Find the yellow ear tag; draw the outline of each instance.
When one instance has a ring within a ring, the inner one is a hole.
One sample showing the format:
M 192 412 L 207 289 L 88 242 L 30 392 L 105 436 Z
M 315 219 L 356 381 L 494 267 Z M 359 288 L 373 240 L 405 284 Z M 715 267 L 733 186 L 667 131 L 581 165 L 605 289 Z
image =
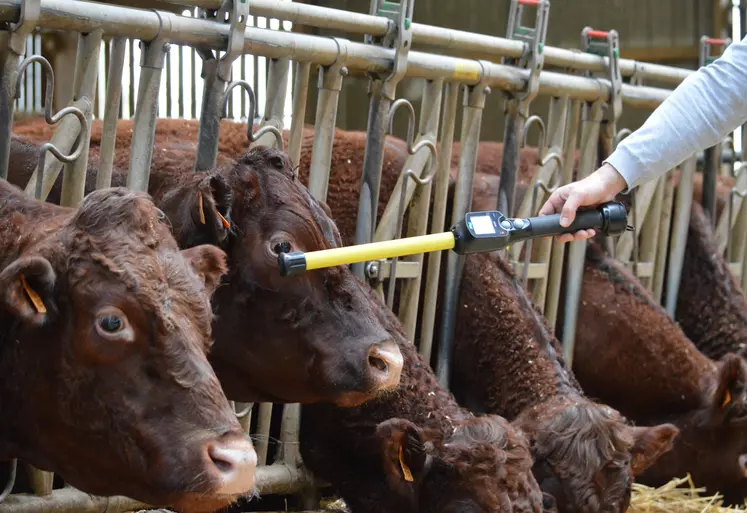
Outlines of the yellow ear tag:
M 206 221 L 203 208 L 203 197 L 201 191 L 199 194 L 199 208 L 200 220 L 202 224 L 206 224 Z
M 727 388 L 721 407 L 722 408 L 726 407 L 731 401 L 731 395 L 728 389 Z
M 230 225 L 228 221 L 218 212 L 218 216 L 219 216 L 225 229 L 231 228 L 230 227 Z
M 23 275 L 21 275 L 21 279 L 22 285 L 26 293 L 34 305 L 38 313 L 47 313 L 46 308 L 41 298 L 28 284 Z
M 404 479 L 409 482 L 413 482 L 414 480 L 410 470 L 404 462 L 403 457 L 403 451 L 401 445 L 399 448 L 399 462 L 404 475 Z

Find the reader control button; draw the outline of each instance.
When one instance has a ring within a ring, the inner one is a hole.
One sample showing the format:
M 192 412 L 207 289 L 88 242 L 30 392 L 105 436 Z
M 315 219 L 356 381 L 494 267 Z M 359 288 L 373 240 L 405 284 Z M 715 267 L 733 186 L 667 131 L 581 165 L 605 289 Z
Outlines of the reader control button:
M 500 222 L 500 226 L 505 229 L 511 229 L 512 226 L 510 221 L 504 219 Z
M 528 222 L 523 219 L 515 219 L 514 222 L 514 227 L 519 230 L 525 228 L 528 224 Z

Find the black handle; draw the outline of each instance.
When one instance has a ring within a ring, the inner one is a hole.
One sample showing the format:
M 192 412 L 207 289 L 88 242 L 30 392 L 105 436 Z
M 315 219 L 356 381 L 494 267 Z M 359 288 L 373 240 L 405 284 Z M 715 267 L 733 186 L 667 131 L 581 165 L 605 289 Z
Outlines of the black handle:
M 525 232 L 530 232 L 532 237 L 549 236 L 554 236 L 569 233 L 574 233 L 580 230 L 594 229 L 606 235 L 617 235 L 623 233 L 627 228 L 627 213 L 623 204 L 616 202 L 611 202 L 592 208 L 579 209 L 571 225 L 565 228 L 560 225 L 560 214 L 530 218 L 528 228 Z

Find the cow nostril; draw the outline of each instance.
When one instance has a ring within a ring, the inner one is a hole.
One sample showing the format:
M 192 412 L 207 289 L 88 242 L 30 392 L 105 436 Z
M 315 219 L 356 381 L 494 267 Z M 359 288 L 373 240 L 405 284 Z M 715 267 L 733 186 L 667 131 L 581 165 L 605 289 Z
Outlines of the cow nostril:
M 207 444 L 206 451 L 210 462 L 213 466 L 218 479 L 218 492 L 226 494 L 247 493 L 254 487 L 254 483 L 257 460 L 257 456 L 250 440 L 244 437 L 238 437 L 228 441 L 212 441 Z
M 375 355 L 370 355 L 368 359 L 370 366 L 382 372 L 386 372 L 388 368 L 387 363 L 381 358 Z

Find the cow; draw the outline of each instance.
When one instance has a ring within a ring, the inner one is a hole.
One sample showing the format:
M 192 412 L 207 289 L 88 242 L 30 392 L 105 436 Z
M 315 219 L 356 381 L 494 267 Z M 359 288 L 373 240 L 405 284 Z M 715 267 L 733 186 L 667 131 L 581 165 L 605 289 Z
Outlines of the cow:
M 0 230 L 0 353 L 0 460 L 18 458 L 40 469 L 59 473 L 68 483 L 90 494 L 120 495 L 189 512 L 214 511 L 253 491 L 256 455 L 249 439 L 245 436 L 205 356 L 212 343 L 210 297 L 226 270 L 226 254 L 217 247 L 202 244 L 180 252 L 161 213 L 148 196 L 117 187 L 89 194 L 77 209 L 65 208 L 35 200 L 4 180 L 0 180 L 0 214 L 4 221 Z

